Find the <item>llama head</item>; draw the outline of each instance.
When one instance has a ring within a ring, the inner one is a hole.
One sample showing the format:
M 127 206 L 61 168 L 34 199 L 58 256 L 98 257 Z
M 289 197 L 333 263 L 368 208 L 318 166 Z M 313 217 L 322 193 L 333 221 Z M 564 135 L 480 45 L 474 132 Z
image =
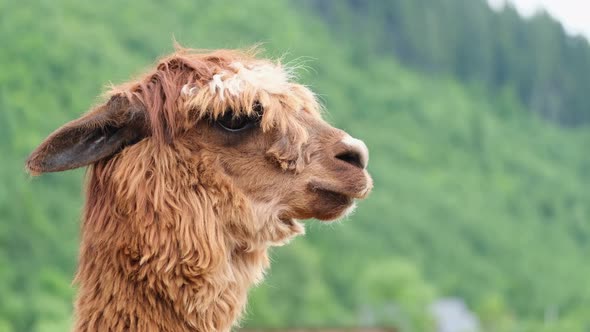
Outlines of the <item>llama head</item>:
M 334 220 L 351 211 L 356 200 L 366 197 L 372 187 L 372 181 L 367 172 L 368 152 L 365 144 L 322 120 L 319 104 L 310 89 L 293 81 L 293 72 L 278 62 L 256 58 L 253 53 L 224 50 L 206 53 L 183 49 L 159 61 L 156 68 L 136 80 L 111 89 L 108 100 L 80 118 L 65 125 L 49 136 L 29 157 L 27 167 L 33 175 L 93 165 L 89 191 L 109 191 L 116 199 L 112 202 L 102 202 L 96 204 L 113 204 L 117 213 L 124 215 L 146 210 L 165 211 L 167 215 L 204 214 L 203 218 L 215 219 L 224 224 L 215 226 L 223 232 L 233 232 L 235 238 L 253 240 L 264 245 L 280 244 L 303 231 L 298 219 Z M 186 206 L 195 204 L 199 207 L 186 211 Z

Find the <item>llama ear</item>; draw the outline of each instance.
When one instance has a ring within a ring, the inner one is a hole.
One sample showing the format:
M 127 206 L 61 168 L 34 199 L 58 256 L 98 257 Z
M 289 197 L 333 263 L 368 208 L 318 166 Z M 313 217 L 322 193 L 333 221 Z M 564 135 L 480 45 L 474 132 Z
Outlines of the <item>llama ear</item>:
M 86 166 L 113 155 L 126 146 L 134 144 L 146 136 L 148 132 L 148 127 L 144 109 L 131 104 L 127 98 L 116 94 L 107 103 L 96 108 L 80 118 L 64 125 L 53 133 L 36 149 L 30 155 L 26 163 L 26 168 L 31 174 L 36 175 L 47 172 L 57 172 Z

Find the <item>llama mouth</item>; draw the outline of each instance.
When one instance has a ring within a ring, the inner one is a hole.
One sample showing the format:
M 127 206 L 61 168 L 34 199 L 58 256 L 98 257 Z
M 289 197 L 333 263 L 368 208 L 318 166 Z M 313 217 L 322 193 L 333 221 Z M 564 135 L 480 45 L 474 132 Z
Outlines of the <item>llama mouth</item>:
M 311 191 L 317 193 L 326 198 L 330 199 L 335 202 L 340 202 L 344 205 L 348 205 L 352 203 L 356 199 L 362 199 L 366 197 L 372 186 L 368 184 L 361 190 L 348 191 L 337 188 L 333 185 L 326 183 L 315 181 L 311 181 L 308 186 Z

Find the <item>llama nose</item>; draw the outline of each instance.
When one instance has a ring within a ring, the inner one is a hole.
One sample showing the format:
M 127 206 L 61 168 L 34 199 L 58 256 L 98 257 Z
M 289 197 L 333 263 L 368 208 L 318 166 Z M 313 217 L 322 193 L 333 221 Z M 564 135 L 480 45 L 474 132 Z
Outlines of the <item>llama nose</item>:
M 362 169 L 364 169 L 367 167 L 369 156 L 368 149 L 364 142 L 358 139 L 354 138 L 347 134 L 341 141 L 347 148 L 345 151 L 338 154 L 334 157 L 346 162 Z

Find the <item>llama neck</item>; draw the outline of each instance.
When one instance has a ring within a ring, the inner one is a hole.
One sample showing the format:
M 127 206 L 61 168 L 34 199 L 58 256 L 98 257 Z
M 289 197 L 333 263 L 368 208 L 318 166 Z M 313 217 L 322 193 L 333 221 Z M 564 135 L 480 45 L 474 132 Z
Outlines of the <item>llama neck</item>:
M 97 237 L 95 232 L 89 230 L 89 224 L 96 221 L 86 220 L 83 232 L 78 271 L 76 278 L 79 288 L 75 309 L 76 313 L 75 331 L 197 331 L 202 332 L 216 331 L 223 332 L 228 331 L 239 317 L 246 302 L 248 288 L 262 278 L 263 271 L 268 265 L 266 249 L 243 251 L 235 249 L 229 259 L 214 270 L 208 272 L 196 273 L 190 270 L 190 266 L 179 264 L 168 265 L 164 262 L 148 259 L 143 263 L 140 253 L 130 246 L 118 245 L 118 227 L 114 224 L 125 224 L 124 219 L 118 222 L 113 220 L 104 223 L 101 232 L 111 229 L 110 236 Z
M 262 279 L 264 269 L 268 267 L 267 247 L 238 240 L 249 236 L 232 236 L 233 223 L 220 220 L 213 202 L 206 201 L 206 190 L 181 179 L 166 179 L 164 175 L 157 177 L 143 178 L 141 183 L 128 183 L 134 181 L 133 169 L 124 170 L 125 174 L 110 174 L 118 170 L 110 168 L 114 162 L 96 166 L 91 171 L 87 188 L 87 199 L 83 224 L 78 273 L 75 279 L 80 286 L 75 308 L 76 314 L 75 331 L 214 331 L 227 332 L 240 315 L 246 302 L 247 292 L 252 284 Z M 161 187 L 150 181 L 166 181 L 170 192 L 162 194 L 151 189 Z M 232 213 L 234 217 L 245 213 L 237 211 Z M 124 179 L 123 183 L 115 183 L 116 179 Z M 217 206 L 217 211 L 226 207 Z

